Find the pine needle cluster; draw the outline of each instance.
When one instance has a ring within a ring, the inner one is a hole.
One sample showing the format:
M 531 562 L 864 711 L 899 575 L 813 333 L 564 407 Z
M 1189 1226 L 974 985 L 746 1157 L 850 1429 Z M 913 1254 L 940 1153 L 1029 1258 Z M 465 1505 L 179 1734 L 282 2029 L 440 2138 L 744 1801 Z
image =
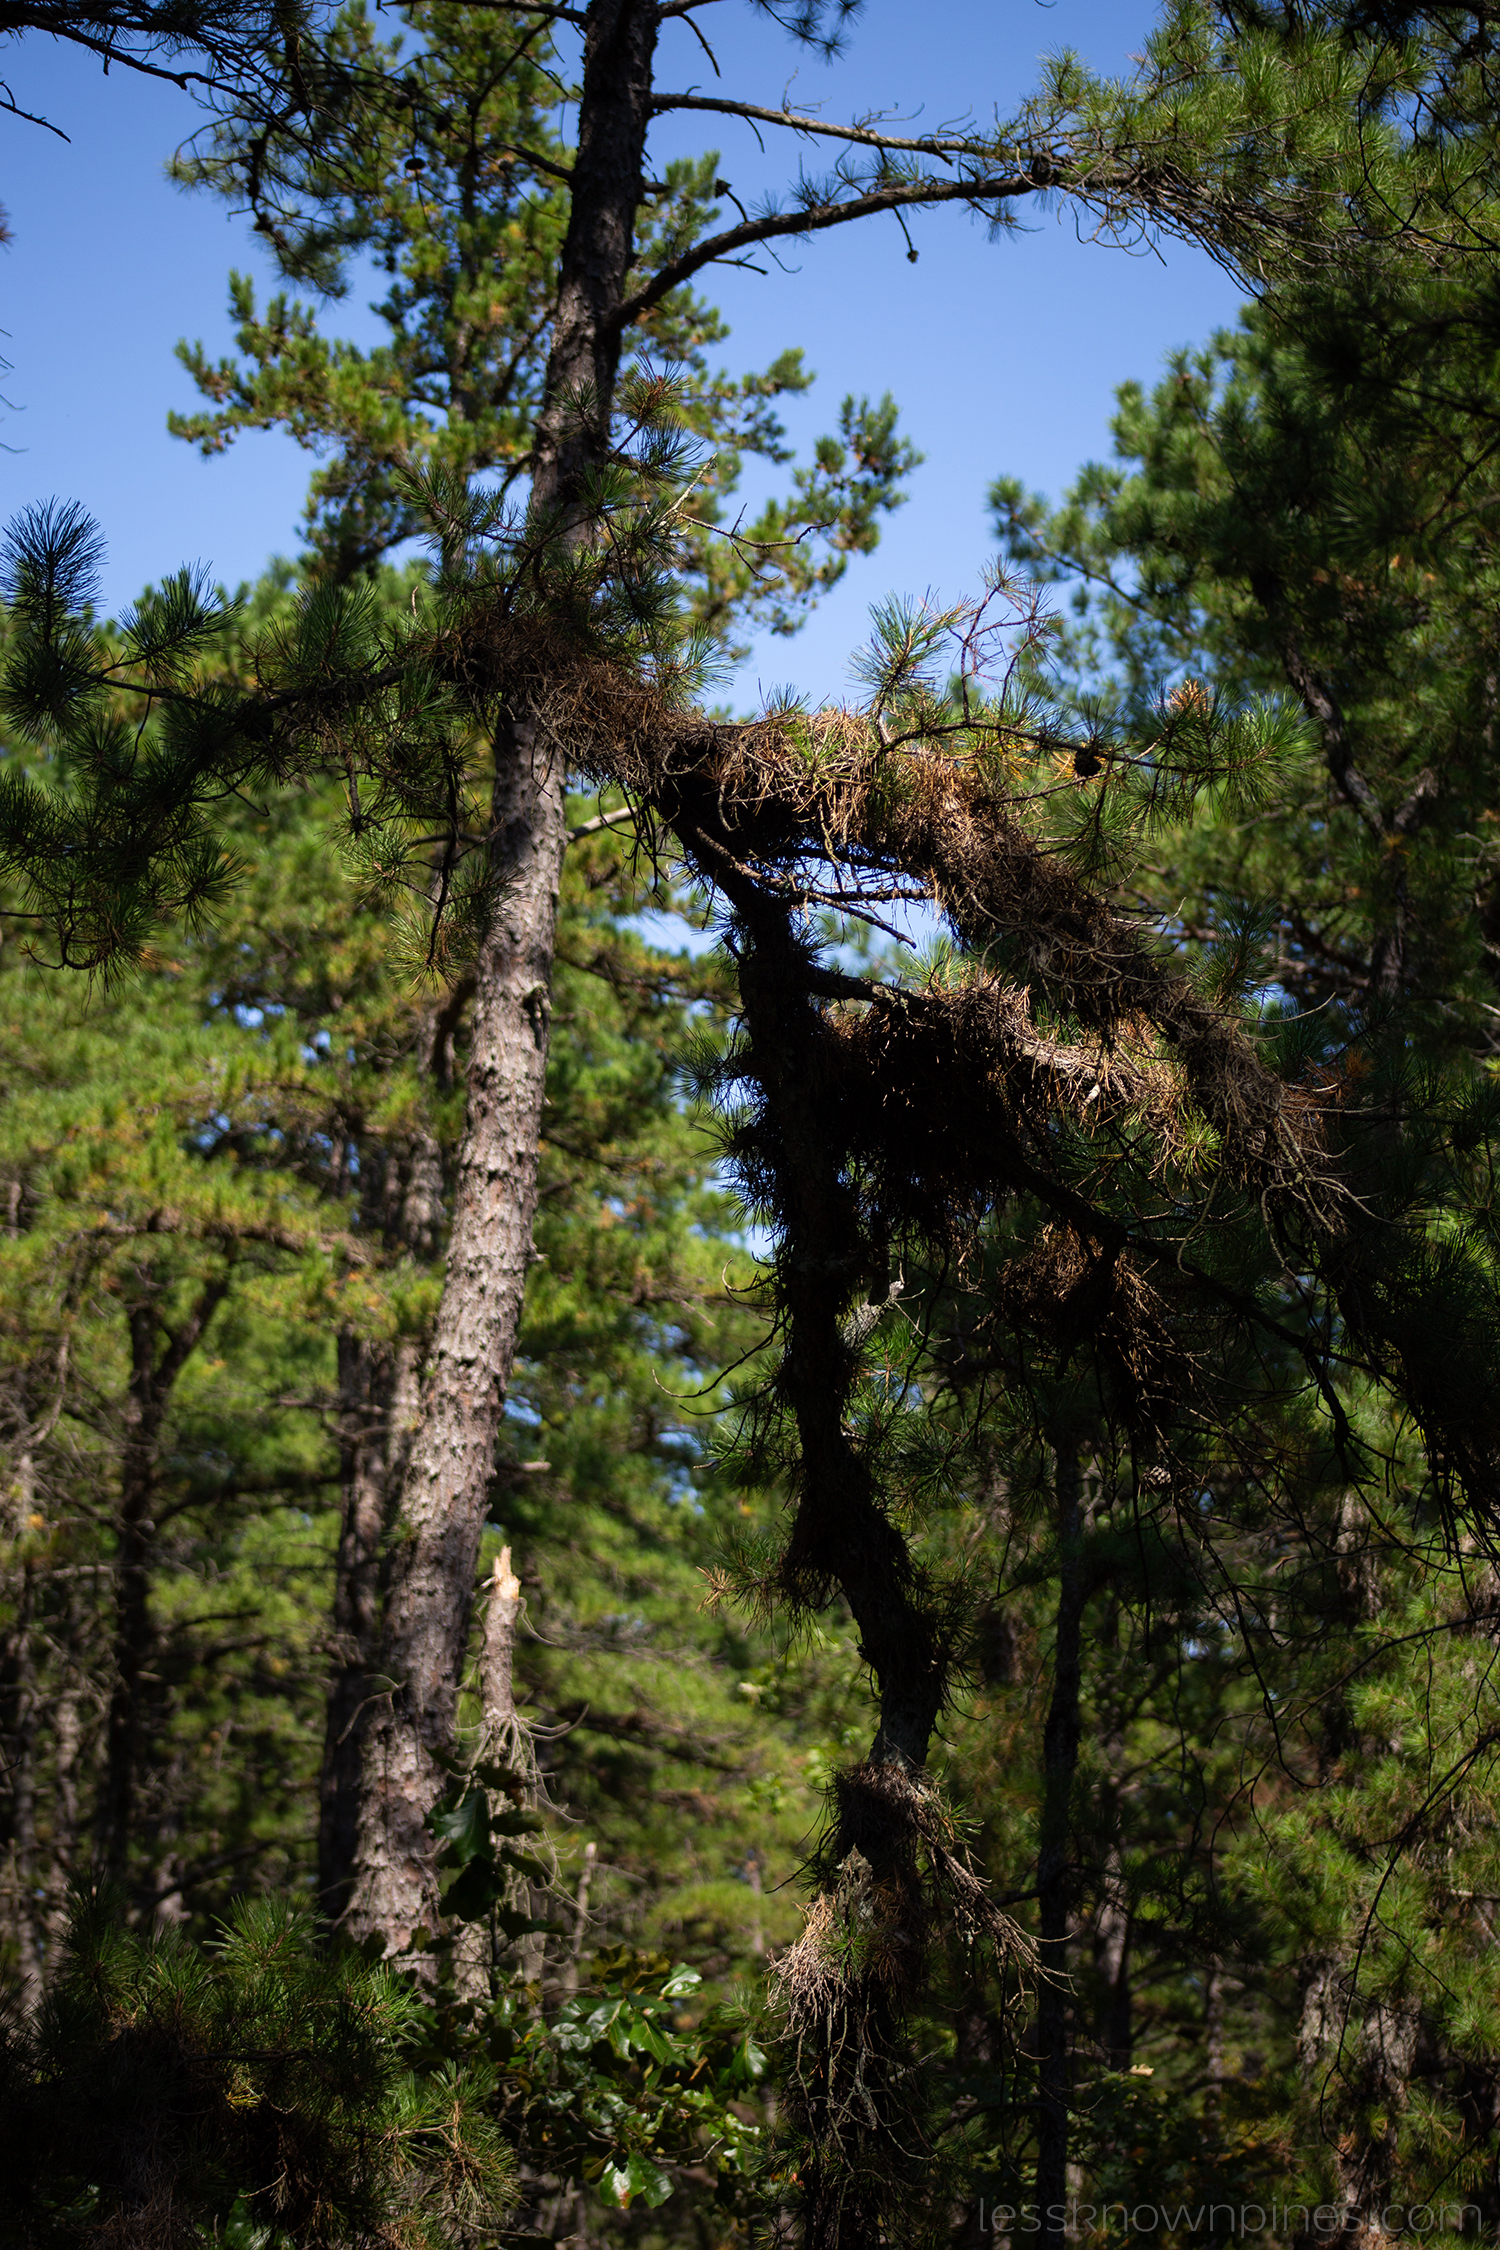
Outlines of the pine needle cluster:
M 130 1930 L 108 1900 L 78 1899 L 58 1977 L 35 2020 L 6 2025 L 0 2093 L 0 2233 L 25 2250 L 174 2250 L 220 2233 L 238 2213 L 268 2242 L 315 2246 L 449 2244 L 492 2234 L 513 2188 L 512 2158 L 485 2110 L 489 2083 L 483 2064 L 416 2077 L 407 2056 L 421 2012 L 415 1993 L 383 1967 L 322 1947 L 310 1919 L 278 1899 L 247 1900 L 234 1910 L 215 1945 L 204 1951 L 171 1930 L 149 1937 Z

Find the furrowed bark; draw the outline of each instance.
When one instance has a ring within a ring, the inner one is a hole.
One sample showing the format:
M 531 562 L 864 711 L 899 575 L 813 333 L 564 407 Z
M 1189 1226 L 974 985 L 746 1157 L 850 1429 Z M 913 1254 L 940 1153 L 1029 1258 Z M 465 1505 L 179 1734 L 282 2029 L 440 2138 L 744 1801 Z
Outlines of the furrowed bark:
M 542 757 L 528 712 L 510 709 L 496 735 L 493 845 L 496 902 L 479 957 L 468 1083 L 468 1113 L 454 1202 L 448 1269 L 403 1493 L 380 1658 L 389 1700 L 372 1712 L 363 1754 L 357 1868 L 347 1923 L 356 1936 L 378 1933 L 394 1951 L 435 1921 L 437 1884 L 425 1818 L 442 1785 L 437 1757 L 451 1750 L 470 1629 L 476 1565 L 503 1406 L 518 1334 L 535 1207 L 558 887 L 565 839 L 564 775 Z M 605 450 L 621 345 L 616 314 L 634 253 L 658 16 L 642 0 L 591 0 L 585 19 L 584 64 L 570 219 L 560 270 L 558 305 L 537 433 L 532 509 L 536 520 L 568 526 L 582 478 Z
M 1044 1793 L 1038 1865 L 1040 1951 L 1037 2017 L 1038 2070 L 1037 2155 L 1035 2197 L 1041 2222 L 1040 2243 L 1060 2250 L 1066 2238 L 1067 2169 L 1069 2140 L 1068 1943 L 1072 1887 L 1069 1860 L 1070 1805 L 1080 1743 L 1081 1631 L 1085 1589 L 1081 1550 L 1082 1515 L 1080 1466 L 1076 1442 L 1060 1437 L 1055 1448 L 1055 1494 L 1059 1555 L 1059 1580 L 1052 1692 L 1043 1738 Z
M 618 314 L 634 254 L 636 217 L 641 199 L 646 136 L 651 114 L 653 63 L 659 23 L 656 7 L 641 0 L 592 0 L 587 9 L 577 149 L 573 165 L 570 217 L 561 264 L 557 311 L 537 433 L 532 509 L 540 515 L 570 509 L 582 479 L 605 452 L 622 341 Z
M 432 1840 L 422 1824 L 444 1780 L 438 1761 L 454 1744 L 458 1696 L 468 1643 L 480 1541 L 529 1264 L 550 1014 L 550 982 L 564 826 L 561 777 L 535 763 L 529 729 L 513 726 L 497 746 L 493 847 L 499 902 L 479 955 L 465 1134 L 458 1163 L 447 1273 L 403 1486 L 378 1666 L 390 1687 L 368 1715 L 363 1747 L 356 1871 L 346 1923 L 357 1938 L 378 1932 L 395 1951 L 435 1920 L 436 1886 Z

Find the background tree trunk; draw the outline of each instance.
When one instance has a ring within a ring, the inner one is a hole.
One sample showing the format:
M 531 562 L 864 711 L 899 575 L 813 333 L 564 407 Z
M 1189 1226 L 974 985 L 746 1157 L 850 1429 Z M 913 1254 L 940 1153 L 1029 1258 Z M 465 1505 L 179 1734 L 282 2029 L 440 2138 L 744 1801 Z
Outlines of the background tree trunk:
M 380 1549 L 388 1517 L 387 1404 L 392 1386 L 394 1353 L 346 1329 L 338 1339 L 339 1423 L 342 1504 L 332 1607 L 332 1651 L 335 1665 L 329 1687 L 319 1806 L 318 1892 L 321 1909 L 331 1922 L 339 1921 L 347 1904 L 357 1851 L 363 1720 L 372 1690 L 372 1673 L 378 1648 Z
M 338 1923 L 347 1908 L 357 1860 L 365 1722 L 374 1695 L 381 1636 L 381 1584 L 386 1536 L 394 1516 L 419 1407 L 421 1343 L 415 1336 L 377 1345 L 347 1329 L 338 1340 L 342 1506 L 332 1609 L 333 1674 L 330 1680 L 320 1785 L 318 1855 L 320 1906 L 330 1921 Z M 441 1150 L 430 1135 L 418 1134 L 406 1149 L 403 1162 L 387 1164 L 384 1223 L 387 1247 L 430 1258 L 440 1237 L 443 1210 Z
M 23 2008 L 33 2010 L 41 2001 L 44 1988 L 46 1940 L 45 1895 L 39 1889 L 36 1815 L 38 1686 L 35 1662 L 35 1568 L 28 1562 L 23 1569 L 16 1630 L 13 1682 L 14 1719 L 9 1750 L 13 1829 L 13 1875 L 20 1995 Z
M 1072 1888 L 1070 1864 L 1070 1807 L 1080 1741 L 1081 1629 L 1085 1590 L 1081 1549 L 1082 1507 L 1080 1463 L 1077 1442 L 1061 1436 L 1055 1446 L 1055 1498 L 1059 1559 L 1059 1580 L 1052 1694 L 1044 1730 L 1044 1795 L 1038 1865 L 1040 1951 L 1036 2033 L 1038 2050 L 1036 2199 L 1041 2223 L 1040 2244 L 1061 2247 L 1067 2230 L 1058 2210 L 1066 2206 L 1069 2132 L 1068 1943 Z
M 142 1695 L 154 1637 L 150 1608 L 150 1586 L 157 1532 L 151 1513 L 157 1485 L 163 1427 L 174 1386 L 229 1286 L 227 1274 L 208 1280 L 179 1330 L 166 1329 L 156 1292 L 138 1301 L 128 1312 L 131 1369 L 121 1467 L 115 1569 L 114 1675 L 107 1720 L 105 1771 L 99 1818 L 100 1849 L 104 1866 L 115 1877 L 124 1875 L 136 1809 Z

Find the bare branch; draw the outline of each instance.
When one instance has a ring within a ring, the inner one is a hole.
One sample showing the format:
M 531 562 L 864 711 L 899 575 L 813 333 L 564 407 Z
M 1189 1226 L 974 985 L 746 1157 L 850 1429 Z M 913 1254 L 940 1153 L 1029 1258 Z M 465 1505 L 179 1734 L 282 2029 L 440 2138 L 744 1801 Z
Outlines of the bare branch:
M 681 110 L 703 111 L 779 126 L 803 134 L 835 139 L 851 144 L 921 154 L 946 159 L 952 156 L 982 157 L 982 150 L 972 137 L 942 138 L 934 136 L 904 137 L 888 133 L 866 124 L 832 124 L 801 113 L 690 93 L 661 95 L 652 100 L 653 113 Z
M 755 219 L 703 241 L 662 268 L 651 281 L 620 305 L 610 324 L 618 330 L 629 326 L 704 266 L 727 258 L 744 247 L 773 240 L 807 236 L 874 214 L 951 201 L 998 202 L 1031 194 L 1056 183 L 1049 175 L 1050 168 L 1039 164 L 1034 170 L 971 180 L 922 180 L 874 190 L 858 196 Z

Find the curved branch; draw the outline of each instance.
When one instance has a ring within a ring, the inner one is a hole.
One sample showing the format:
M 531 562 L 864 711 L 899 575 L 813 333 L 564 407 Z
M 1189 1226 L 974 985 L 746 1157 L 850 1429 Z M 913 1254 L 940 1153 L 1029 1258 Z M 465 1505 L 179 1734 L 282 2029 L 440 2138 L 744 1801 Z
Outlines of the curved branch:
M 953 201 L 987 204 L 1017 198 L 1057 184 L 1049 165 L 1040 163 L 1032 170 L 965 180 L 925 180 L 873 191 L 854 197 L 753 220 L 707 239 L 669 263 L 613 313 L 611 325 L 622 331 L 705 266 L 729 257 L 738 250 L 773 240 L 807 236 L 874 214 Z

